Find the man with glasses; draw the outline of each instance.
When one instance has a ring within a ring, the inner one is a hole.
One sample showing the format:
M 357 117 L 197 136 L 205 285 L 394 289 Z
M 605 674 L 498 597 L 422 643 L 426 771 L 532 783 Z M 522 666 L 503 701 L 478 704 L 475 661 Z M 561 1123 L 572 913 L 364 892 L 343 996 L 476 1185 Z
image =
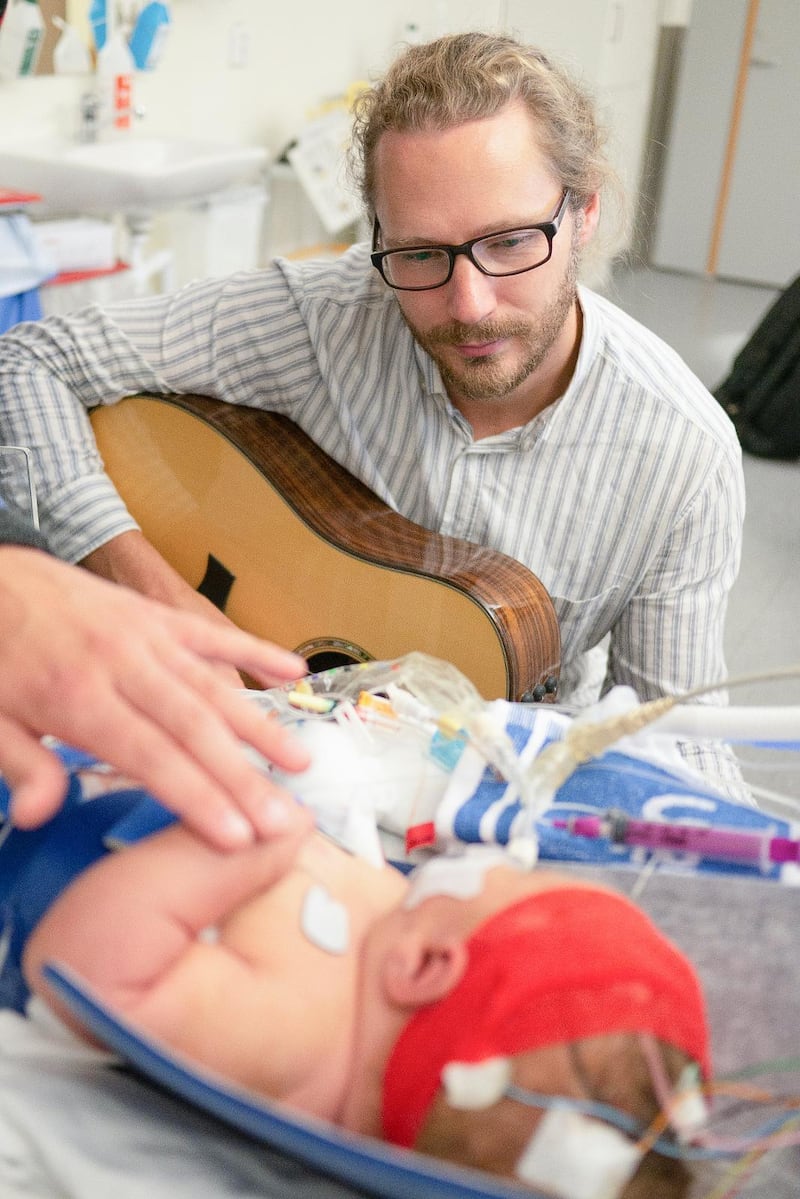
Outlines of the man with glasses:
M 102 473 L 85 410 L 137 391 L 194 393 L 284 413 L 391 506 L 422 526 L 493 547 L 520 560 L 542 579 L 554 602 L 562 637 L 561 700 L 582 705 L 611 683 L 629 683 L 643 699 L 724 679 L 723 625 L 728 593 L 738 569 L 743 513 L 743 484 L 738 441 L 720 406 L 671 350 L 606 300 L 578 284 L 579 268 L 598 230 L 601 202 L 615 187 L 591 101 L 577 84 L 539 52 L 508 38 L 468 32 L 407 49 L 356 105 L 353 150 L 365 206 L 373 221 L 373 246 L 355 246 L 336 261 L 273 262 L 263 270 L 193 284 L 180 292 L 21 327 L 0 342 L 0 409 L 9 441 L 48 448 L 39 488 L 42 525 L 59 553 L 184 608 L 202 602 L 143 539 Z M 694 758 L 723 774 L 730 764 L 717 753 Z

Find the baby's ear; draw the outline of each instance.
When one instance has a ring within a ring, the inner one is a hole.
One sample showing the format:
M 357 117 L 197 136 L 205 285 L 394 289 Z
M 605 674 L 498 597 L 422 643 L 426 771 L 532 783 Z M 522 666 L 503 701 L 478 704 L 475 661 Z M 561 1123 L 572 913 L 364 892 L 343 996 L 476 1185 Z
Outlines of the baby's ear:
M 382 966 L 382 984 L 387 999 L 396 1006 L 415 1009 L 442 999 L 454 989 L 464 974 L 468 959 L 465 943 L 452 936 L 436 938 L 420 932 L 409 933 L 394 944 L 384 959 Z

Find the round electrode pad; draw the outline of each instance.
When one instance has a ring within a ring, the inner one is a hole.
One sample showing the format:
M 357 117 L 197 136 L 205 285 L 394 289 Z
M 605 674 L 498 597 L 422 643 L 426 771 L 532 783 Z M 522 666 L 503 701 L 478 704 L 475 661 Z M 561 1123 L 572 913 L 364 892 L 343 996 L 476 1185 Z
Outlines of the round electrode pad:
M 315 883 L 306 891 L 301 910 L 301 929 L 307 940 L 324 951 L 337 956 L 345 953 L 349 945 L 349 915 L 344 905 L 333 897 L 323 885 Z

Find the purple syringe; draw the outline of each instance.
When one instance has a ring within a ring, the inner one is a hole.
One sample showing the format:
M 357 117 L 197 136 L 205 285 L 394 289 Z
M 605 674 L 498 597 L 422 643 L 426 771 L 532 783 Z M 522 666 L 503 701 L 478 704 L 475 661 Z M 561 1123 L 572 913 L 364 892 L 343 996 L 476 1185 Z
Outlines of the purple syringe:
M 696 855 L 705 859 L 727 862 L 760 864 L 763 871 L 773 863 L 800 862 L 800 840 L 775 835 L 768 829 L 760 832 L 744 831 L 728 827 L 710 827 L 694 824 L 673 823 L 635 819 L 618 810 L 610 810 L 603 816 L 577 816 L 553 820 L 553 826 L 587 838 L 605 838 L 615 843 L 657 851 L 661 850 Z

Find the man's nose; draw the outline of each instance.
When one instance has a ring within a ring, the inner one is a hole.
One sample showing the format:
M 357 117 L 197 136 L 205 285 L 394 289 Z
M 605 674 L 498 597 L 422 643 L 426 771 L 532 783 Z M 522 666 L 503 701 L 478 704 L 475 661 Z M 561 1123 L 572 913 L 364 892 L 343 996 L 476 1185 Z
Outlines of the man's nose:
M 448 305 L 451 317 L 465 324 L 474 324 L 492 315 L 496 305 L 496 286 L 497 280 L 482 273 L 469 259 L 465 254 L 456 256 L 451 278 L 446 286 Z

